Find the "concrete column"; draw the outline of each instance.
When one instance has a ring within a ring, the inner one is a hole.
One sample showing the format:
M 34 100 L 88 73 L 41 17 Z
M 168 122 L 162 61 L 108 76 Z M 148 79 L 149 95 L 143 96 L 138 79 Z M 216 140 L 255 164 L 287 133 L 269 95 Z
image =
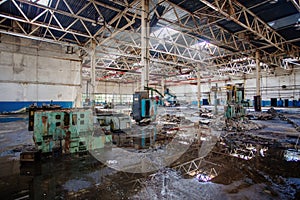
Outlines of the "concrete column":
M 149 0 L 142 0 L 142 4 L 141 23 L 141 61 L 143 68 L 142 67 L 141 84 L 141 90 L 144 90 L 144 86 L 148 86 L 149 80 L 149 66 L 150 62 L 149 57 L 149 37 L 150 33 L 149 14 Z
M 201 108 L 201 75 L 200 71 L 197 71 L 197 94 L 198 108 Z
M 217 102 L 218 104 L 217 99 L 218 86 L 217 82 L 215 86 L 214 97 L 214 106 L 215 112 L 213 113 L 217 115 L 218 113 L 218 106 Z
M 93 40 L 91 43 L 91 54 L 90 52 L 91 60 L 91 83 L 90 100 L 92 104 L 93 107 L 94 105 L 93 101 L 95 100 L 95 95 L 94 97 L 95 92 L 96 82 L 96 70 L 95 72 L 96 64 L 96 60 L 95 56 L 96 44 Z
M 261 71 L 259 57 L 259 53 L 260 52 L 256 51 L 256 57 L 255 55 L 256 59 L 256 95 L 259 96 L 261 95 L 261 88 L 260 84 L 261 80 Z
M 261 111 L 261 83 L 260 85 L 261 81 L 261 70 L 259 58 L 259 53 L 257 50 L 255 55 L 256 61 L 256 97 L 254 99 L 254 105 L 255 111 Z

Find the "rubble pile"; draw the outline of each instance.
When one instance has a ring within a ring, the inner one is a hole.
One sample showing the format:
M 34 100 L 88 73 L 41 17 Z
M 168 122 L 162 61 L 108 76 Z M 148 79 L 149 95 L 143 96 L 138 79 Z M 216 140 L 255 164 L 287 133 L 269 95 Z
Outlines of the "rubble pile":
M 242 131 L 257 130 L 263 128 L 263 126 L 249 120 L 250 119 L 244 118 L 242 119 L 227 119 L 226 121 L 226 125 L 224 130 L 229 131 Z
M 277 112 L 273 107 L 271 108 L 266 112 L 254 112 L 248 113 L 247 117 L 249 118 L 247 119 L 256 120 L 270 120 L 274 119 L 277 115 Z
M 282 114 L 278 114 L 278 116 L 281 120 L 286 121 L 291 124 L 292 124 L 295 129 L 299 132 L 300 132 L 300 126 L 295 122 Z
M 165 115 L 158 116 L 158 121 L 171 123 L 178 124 L 188 124 L 192 123 L 191 121 L 182 116 L 179 116 L 167 114 Z
M 208 119 L 214 118 L 214 116 L 212 112 L 213 111 L 206 108 L 203 108 L 199 110 L 199 116 L 205 118 L 210 118 Z

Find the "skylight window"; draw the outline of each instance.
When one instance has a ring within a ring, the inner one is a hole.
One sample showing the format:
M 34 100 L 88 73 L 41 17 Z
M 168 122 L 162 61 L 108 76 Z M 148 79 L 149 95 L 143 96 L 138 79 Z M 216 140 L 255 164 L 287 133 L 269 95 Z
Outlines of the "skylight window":
M 156 36 L 157 38 L 164 39 L 172 36 L 180 32 L 177 31 L 167 27 L 162 27 L 164 28 L 161 28 L 151 33 L 150 36 Z
M 28 1 L 39 4 L 39 5 L 48 6 L 49 6 L 49 1 L 51 0 L 28 0 Z
M 211 47 L 215 47 L 216 46 L 206 41 L 202 41 L 196 44 L 192 45 L 191 44 L 191 48 L 199 49 L 203 49 L 203 48 L 207 49 Z

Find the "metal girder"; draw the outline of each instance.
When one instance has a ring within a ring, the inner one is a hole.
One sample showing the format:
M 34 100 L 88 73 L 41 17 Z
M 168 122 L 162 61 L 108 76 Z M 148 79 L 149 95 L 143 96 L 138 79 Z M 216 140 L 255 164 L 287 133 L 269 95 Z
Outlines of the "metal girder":
M 219 47 L 219 48 L 215 53 L 216 56 L 220 56 L 232 53 L 233 52 L 237 52 L 242 50 L 244 52 L 249 52 L 249 44 L 242 39 L 219 26 L 214 23 L 215 20 L 208 20 L 209 22 L 206 24 L 207 20 L 204 20 L 200 14 L 196 14 L 192 13 L 177 5 L 173 3 L 168 1 L 168 8 L 165 12 L 160 19 L 176 26 L 181 30 L 189 33 L 198 35 L 204 39 L 209 40 L 209 42 Z M 184 12 L 184 16 L 175 15 L 175 19 L 172 21 L 163 16 L 168 13 L 166 12 L 171 12 L 175 13 L 179 10 Z M 205 18 L 209 19 L 209 15 Z
M 141 67 L 140 62 L 140 54 L 130 53 L 124 53 L 117 52 L 120 48 L 119 46 L 117 49 L 113 49 L 108 47 L 102 46 L 107 50 L 99 50 L 96 52 L 101 53 L 100 57 L 98 54 L 97 64 L 100 65 L 105 65 L 106 67 L 110 67 L 112 66 L 117 69 L 126 69 L 130 70 L 134 69 L 138 69 Z M 165 75 L 166 76 L 173 74 L 174 74 L 174 71 L 179 71 L 175 69 L 179 67 L 179 66 L 184 67 L 194 67 L 191 64 L 182 62 L 176 62 L 172 60 L 168 60 L 167 58 L 163 57 L 155 58 L 151 57 L 150 60 L 150 72 L 152 72 L 156 70 Z
M 171 11 L 171 9 L 173 13 L 179 12 L 179 10 L 184 12 L 183 16 L 179 16 L 178 14 L 175 14 L 175 19 L 171 21 L 163 16 L 159 18 L 162 20 L 172 24 L 179 30 L 187 32 L 196 34 L 208 39 L 211 43 L 218 46 L 214 54 L 206 59 L 215 61 L 217 67 L 222 65 L 226 67 L 234 60 L 238 58 L 248 57 L 254 59 L 256 50 L 258 49 L 257 47 L 251 44 L 247 37 L 243 37 L 239 34 L 234 34 L 229 32 L 223 28 L 215 24 L 216 19 L 209 20 L 211 23 L 206 23 L 201 21 L 201 15 L 195 13 L 191 13 L 177 5 L 171 2 L 167 1 L 169 5 L 164 14 Z M 261 61 L 270 65 L 282 66 L 282 58 L 287 55 L 283 52 L 276 52 L 271 54 L 263 50 L 264 46 L 263 48 L 258 48 L 260 49 Z M 299 54 L 299 51 L 295 49 L 293 45 L 293 54 Z M 283 41 L 282 40 L 283 44 L 288 43 L 287 41 Z M 243 12 L 235 11 L 240 14 Z M 208 14 L 205 18 L 209 18 Z
M 287 43 L 283 37 L 270 27 L 262 20 L 259 18 L 252 12 L 238 2 L 229 0 L 214 0 L 212 3 L 208 1 L 204 0 L 199 0 L 203 3 L 214 10 L 218 12 L 228 19 L 231 20 L 237 24 L 251 32 L 271 45 L 289 56 L 296 56 L 295 53 L 299 55 L 299 49 L 297 46 Z
M 178 67 L 186 68 L 188 67 L 195 68 L 201 60 L 209 56 L 207 52 L 211 52 L 217 47 L 205 44 L 197 47 L 199 40 L 196 38 L 180 32 L 171 33 L 164 28 L 154 32 L 150 36 L 150 50 L 152 53 L 150 56 L 151 71 L 155 71 L 156 69 L 166 75 L 170 74 L 174 74 L 174 70 L 178 73 Z M 136 66 L 140 67 L 141 50 L 139 29 L 135 31 L 131 30 L 125 30 L 121 33 L 118 33 L 115 38 L 110 38 L 110 40 L 103 44 L 98 49 L 98 53 L 102 53 L 98 57 L 97 61 L 98 65 L 104 65 L 107 67 L 113 66 L 120 69 L 130 69 L 136 68 Z M 135 67 L 132 66 L 134 62 Z M 158 67 L 162 67 L 159 70 Z
M 86 4 L 80 9 L 76 13 L 71 7 L 66 0 L 58 0 L 54 8 L 49 7 L 38 4 L 31 1 L 23 0 L 10 0 L 13 6 L 17 9 L 20 14 L 20 17 L 13 16 L 9 13 L 0 12 L 0 17 L 3 18 L 0 22 L 0 26 L 8 29 L 8 31 L 2 31 L 10 35 L 13 31 L 10 30 L 12 28 L 4 25 L 5 20 L 11 20 L 15 22 L 19 30 L 20 30 L 18 34 L 22 34 L 26 38 L 34 37 L 35 39 L 40 38 L 43 42 L 45 38 L 51 39 L 57 43 L 61 41 L 74 43 L 80 46 L 85 46 L 88 44 L 84 44 L 78 39 L 78 35 L 80 37 L 86 38 L 87 42 L 93 40 L 98 43 L 96 37 L 102 32 L 109 29 L 110 33 L 113 33 L 117 26 L 111 27 L 112 24 L 116 22 L 119 26 L 118 20 L 125 19 L 130 23 L 131 19 L 135 19 L 138 15 L 128 13 L 128 8 L 122 11 L 116 8 L 109 6 L 105 4 L 94 1 L 90 1 Z M 92 34 L 87 26 L 87 23 L 96 23 L 95 19 L 82 16 L 82 13 L 87 10 L 90 5 L 94 7 L 99 16 L 102 16 L 102 14 L 96 5 L 102 6 L 115 11 L 120 12 L 119 14 L 106 24 L 101 25 L 97 24 L 95 25 L 100 29 L 94 34 Z M 26 4 L 38 8 L 42 11 L 38 15 L 31 19 L 26 12 L 22 10 L 21 4 Z M 58 17 L 58 15 L 67 16 L 71 21 L 67 25 L 63 25 L 63 24 Z M 60 2 L 65 4 L 68 11 L 58 9 L 58 5 Z M 32 30 L 26 30 L 22 28 L 24 24 L 28 24 L 33 25 Z M 49 22 L 41 21 L 40 18 L 50 15 Z M 73 28 L 75 24 L 80 24 L 81 26 L 80 30 L 76 30 Z M 46 31 L 43 34 L 37 33 L 40 28 L 45 28 Z M 62 33 L 60 37 L 56 37 L 53 31 L 58 31 Z M 74 38 L 66 37 L 69 33 Z M 127 16 L 131 17 L 130 21 Z M 136 0 L 132 3 L 138 2 Z M 109 28 L 105 25 L 111 26 Z M 132 4 L 128 6 L 132 6 Z
M 299 12 L 300 12 L 300 0 L 290 0 Z
M 133 14 L 129 13 L 129 9 L 135 5 L 135 4 L 139 4 L 139 0 L 135 0 L 130 4 L 123 10 L 118 10 L 119 13 L 112 19 L 108 22 L 106 26 L 102 26 L 93 36 L 93 38 L 96 38 L 96 41 L 98 45 L 100 45 L 104 43 L 113 37 L 116 33 L 122 31 L 120 30 L 124 30 L 132 25 L 134 23 L 131 23 L 127 16 L 128 15 L 134 18 L 140 18 L 140 17 L 137 13 Z M 109 27 L 111 27 L 113 23 L 117 23 L 115 27 L 119 27 L 118 26 L 122 17 L 126 17 L 125 18 L 129 23 L 120 29 L 119 28 L 116 32 L 112 32 Z M 102 4 L 103 3 L 93 1 L 95 5 L 106 6 Z M 109 37 L 105 37 L 105 32 L 107 32 L 111 34 Z M 84 45 L 88 45 L 86 44 L 92 41 L 90 40 Z

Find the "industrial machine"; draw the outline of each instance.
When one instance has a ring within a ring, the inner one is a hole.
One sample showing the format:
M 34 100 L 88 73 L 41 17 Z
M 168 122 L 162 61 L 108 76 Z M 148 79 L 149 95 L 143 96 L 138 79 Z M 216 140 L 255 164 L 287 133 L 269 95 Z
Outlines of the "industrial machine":
M 164 94 L 164 95 L 160 93 L 157 89 L 149 87 L 145 87 L 144 89 L 151 92 L 151 97 L 153 97 L 153 92 L 155 92 L 159 95 L 160 99 L 156 99 L 156 103 L 159 105 L 168 106 L 175 106 L 179 105 L 177 99 L 176 95 L 171 94 L 168 88 L 165 89 Z
M 167 87 L 164 93 L 165 105 L 166 106 L 175 106 L 179 105 L 177 101 L 177 97 L 175 95 L 171 94 L 168 88 Z
M 97 122 L 102 130 L 109 131 L 113 133 L 116 132 L 125 132 L 125 131 L 130 129 L 132 125 L 130 116 L 127 115 L 122 113 L 101 113 L 96 115 L 98 116 L 94 117 L 96 118 Z
M 231 84 L 226 85 L 227 101 L 227 103 L 224 110 L 225 110 L 225 116 L 227 119 L 236 118 L 240 118 L 245 116 L 245 106 L 248 105 L 248 102 L 244 101 L 244 85 L 241 83 L 233 85 Z
M 34 161 L 34 158 L 37 152 L 44 153 L 60 154 L 63 153 L 79 153 L 94 149 L 103 148 L 107 144 L 111 144 L 112 136 L 99 132 L 95 131 L 92 111 L 89 109 L 64 109 L 60 108 L 56 109 L 50 107 L 44 108 L 31 107 L 29 110 L 29 121 L 28 130 L 33 132 L 33 138 L 36 148 L 36 152 L 30 152 L 25 151 L 21 153 L 21 161 Z M 97 123 L 96 127 L 100 125 Z
M 154 97 L 154 93 L 152 92 L 156 92 L 159 96 L 155 96 L 155 100 L 157 105 L 162 105 L 163 107 L 164 103 L 164 100 L 163 102 L 164 95 L 158 91 L 158 90 L 154 88 L 148 87 L 145 86 L 144 89 L 148 91 L 150 91 L 150 97 Z
M 148 91 L 143 91 L 139 92 L 135 92 L 135 94 L 133 94 L 133 100 L 132 111 L 132 115 L 134 120 L 139 123 L 147 120 L 148 121 L 152 121 L 155 119 L 157 111 L 157 106 L 156 102 L 154 98 L 149 98 L 149 96 Z

